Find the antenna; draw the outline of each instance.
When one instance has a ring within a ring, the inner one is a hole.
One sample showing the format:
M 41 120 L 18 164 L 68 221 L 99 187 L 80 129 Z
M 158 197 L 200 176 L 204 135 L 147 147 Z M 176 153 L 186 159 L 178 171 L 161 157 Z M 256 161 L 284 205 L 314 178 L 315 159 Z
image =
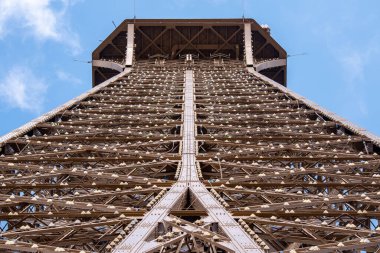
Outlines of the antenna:
M 133 5 L 134 15 L 134 19 L 136 19 L 136 0 L 133 0 Z
M 297 53 L 299 54 L 287 55 L 287 58 L 301 56 L 307 55 L 307 53 Z
M 242 15 L 243 21 L 245 18 L 246 4 L 246 0 L 242 0 L 242 13 L 243 11 Z
M 74 61 L 84 63 L 88 63 L 88 64 L 93 62 L 91 61 L 87 61 L 75 59 L 72 60 Z
M 112 24 L 113 24 L 116 29 L 117 27 L 114 21 L 112 19 Z

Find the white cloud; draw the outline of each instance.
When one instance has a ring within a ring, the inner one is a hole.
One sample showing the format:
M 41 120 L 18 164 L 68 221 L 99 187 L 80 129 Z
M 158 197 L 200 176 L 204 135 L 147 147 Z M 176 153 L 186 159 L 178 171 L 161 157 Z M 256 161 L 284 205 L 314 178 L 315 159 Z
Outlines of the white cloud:
M 62 70 L 59 70 L 55 72 L 57 76 L 60 80 L 73 84 L 82 84 L 82 80 L 74 76 L 73 75 Z
M 65 0 L 55 1 L 61 4 L 61 9 L 59 10 L 54 9 L 52 5 L 53 0 L 0 0 L 0 38 L 3 38 L 14 30 L 18 31 L 20 28 L 22 32 L 32 35 L 32 36 L 39 40 L 45 40 L 49 39 L 63 43 L 70 47 L 74 54 L 79 53 L 80 49 L 80 45 L 78 35 L 72 32 L 67 24 L 66 15 L 69 6 L 76 2 Z
M 2 91 L 0 94 L 0 101 L 10 107 L 17 108 L 25 111 L 29 111 L 35 113 L 40 113 L 42 109 L 45 95 L 47 90 L 47 86 L 44 81 L 36 77 L 29 68 L 24 67 L 20 66 L 15 67 L 11 68 L 3 80 L 0 81 L 0 90 Z

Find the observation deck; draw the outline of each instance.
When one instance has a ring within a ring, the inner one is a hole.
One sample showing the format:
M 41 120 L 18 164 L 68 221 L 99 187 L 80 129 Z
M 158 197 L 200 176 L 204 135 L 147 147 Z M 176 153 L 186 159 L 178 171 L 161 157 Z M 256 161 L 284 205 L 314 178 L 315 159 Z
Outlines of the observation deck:
M 261 26 L 253 19 L 134 19 L 127 19 L 118 26 L 94 51 L 92 55 L 93 65 L 93 85 L 96 85 L 121 72 L 123 66 L 131 66 L 134 61 L 146 60 L 151 58 L 178 59 L 182 56 L 188 54 L 196 55 L 201 59 L 212 59 L 213 55 L 221 54 L 227 56 L 231 59 L 244 61 L 249 66 L 260 65 L 260 73 L 286 86 L 286 66 L 287 52 L 271 37 L 269 26 Z M 280 60 L 275 64 L 271 64 L 272 60 Z M 260 64 L 266 61 L 265 65 Z

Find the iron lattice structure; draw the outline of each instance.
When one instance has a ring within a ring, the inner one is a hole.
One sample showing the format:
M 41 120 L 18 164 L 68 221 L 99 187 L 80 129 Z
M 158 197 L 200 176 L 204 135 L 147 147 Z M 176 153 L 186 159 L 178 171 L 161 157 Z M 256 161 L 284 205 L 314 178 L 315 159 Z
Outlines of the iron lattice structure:
M 380 198 L 379 139 L 298 95 L 270 78 L 274 68 L 279 74 L 287 68 L 283 58 L 260 60 L 254 55 L 253 42 L 255 24 L 253 20 L 184 20 L 163 22 L 167 30 L 140 29 L 151 35 L 149 44 L 135 38 L 134 25 L 146 26 L 153 21 L 137 20 L 133 25 L 126 20 L 104 43 L 115 43 L 115 37 L 124 43 L 123 59 L 94 59 L 94 72 L 110 74 L 105 81 L 79 97 L 1 138 L 0 175 L 0 252 L 292 252 L 378 252 L 380 240 L 378 224 Z M 189 26 L 185 30 L 201 29 L 197 36 L 192 35 L 187 44 L 177 43 L 175 49 L 186 53 L 182 60 L 180 54 L 168 57 L 163 54 L 143 57 L 144 53 L 159 48 L 157 40 L 174 26 Z M 220 44 L 209 38 L 203 40 L 202 33 L 211 27 L 220 26 L 217 30 L 238 29 Z M 234 40 L 243 43 L 244 51 L 242 58 L 228 56 L 228 50 L 238 50 L 229 43 L 237 34 L 243 38 Z M 266 29 L 256 27 L 256 33 L 263 34 L 268 44 L 273 40 Z M 123 29 L 127 30 L 122 41 L 118 36 Z M 208 57 L 204 50 L 214 50 Z M 138 49 L 138 43 L 147 47 Z M 193 54 L 195 49 L 203 54 Z

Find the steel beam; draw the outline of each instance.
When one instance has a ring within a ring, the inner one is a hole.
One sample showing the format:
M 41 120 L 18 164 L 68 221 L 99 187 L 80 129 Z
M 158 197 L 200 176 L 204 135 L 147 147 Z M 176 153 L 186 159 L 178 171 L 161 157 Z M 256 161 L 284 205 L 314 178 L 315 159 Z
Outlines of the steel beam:
M 125 64 L 128 68 L 129 67 L 133 65 L 134 49 L 134 29 L 134 24 L 128 24 L 127 33 L 127 40 L 126 57 Z
M 254 66 L 256 71 L 259 72 L 266 69 L 285 66 L 287 65 L 287 60 L 285 59 L 276 59 L 274 60 L 263 61 L 258 63 Z
M 252 34 L 251 23 L 245 23 L 244 26 L 244 33 L 245 51 L 245 60 L 246 66 L 250 67 L 254 65 L 253 55 L 252 46 Z
M 94 67 L 98 67 L 111 69 L 115 70 L 119 72 L 123 72 L 124 66 L 119 63 L 106 60 L 93 60 L 92 62 L 92 66 Z

